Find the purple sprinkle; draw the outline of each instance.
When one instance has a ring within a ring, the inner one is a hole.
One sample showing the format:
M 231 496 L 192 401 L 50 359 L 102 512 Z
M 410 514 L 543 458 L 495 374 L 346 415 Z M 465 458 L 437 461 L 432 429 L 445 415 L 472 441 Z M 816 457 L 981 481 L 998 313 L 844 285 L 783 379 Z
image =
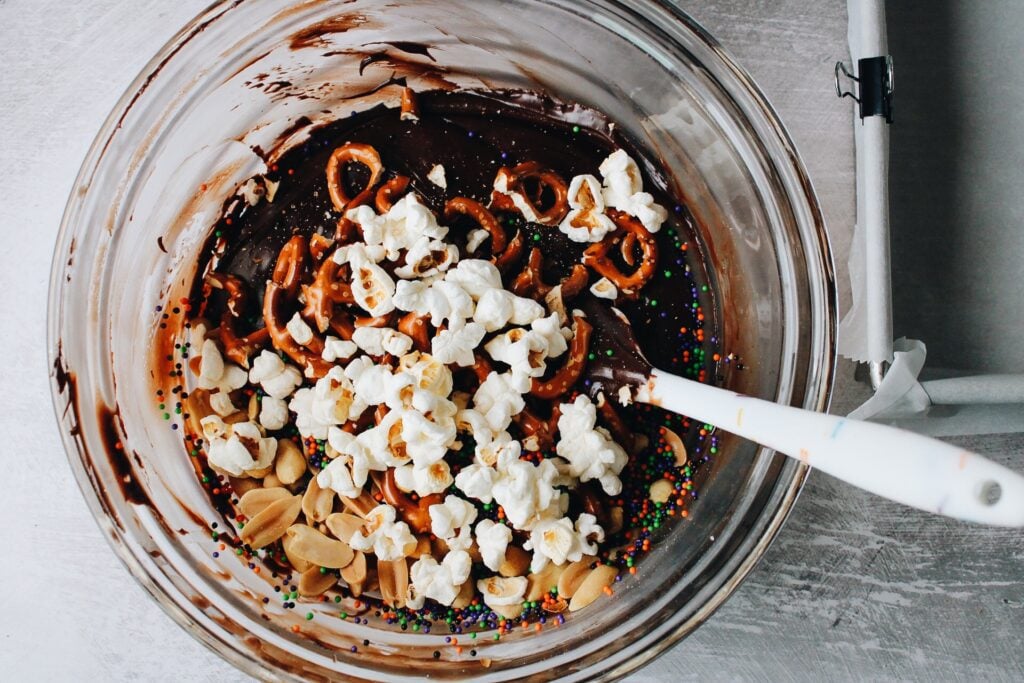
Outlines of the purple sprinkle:
M 682 206 L 677 204 L 674 208 L 674 212 L 678 214 L 682 212 L 683 208 Z
M 162 305 L 157 305 L 156 307 L 156 311 L 159 312 L 163 310 L 163 309 Z
M 270 603 L 269 602 L 269 598 L 267 597 L 265 597 L 262 599 L 264 604 Z
M 352 647 L 351 645 L 350 651 L 354 653 L 357 652 L 357 646 L 353 645 Z
M 474 138 L 476 135 L 477 134 L 473 131 L 468 131 L 468 137 L 470 138 Z
M 504 151 L 500 153 L 500 158 L 504 160 L 508 158 L 508 154 Z
M 216 552 L 216 551 L 212 553 L 212 557 L 214 558 L 218 558 L 219 556 L 219 552 Z
M 175 423 L 171 425 L 172 430 L 176 430 L 178 429 L 178 425 Z

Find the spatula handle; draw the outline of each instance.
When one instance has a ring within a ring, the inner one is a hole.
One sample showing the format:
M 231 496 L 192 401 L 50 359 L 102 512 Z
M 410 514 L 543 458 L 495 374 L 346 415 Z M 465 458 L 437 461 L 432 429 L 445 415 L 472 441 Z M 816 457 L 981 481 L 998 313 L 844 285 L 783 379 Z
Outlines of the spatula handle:
M 648 395 L 640 398 L 767 446 L 869 492 L 922 510 L 963 520 L 1001 526 L 1024 527 L 1024 477 L 979 455 L 929 437 L 883 425 L 814 412 L 757 399 L 655 370 L 652 374 Z

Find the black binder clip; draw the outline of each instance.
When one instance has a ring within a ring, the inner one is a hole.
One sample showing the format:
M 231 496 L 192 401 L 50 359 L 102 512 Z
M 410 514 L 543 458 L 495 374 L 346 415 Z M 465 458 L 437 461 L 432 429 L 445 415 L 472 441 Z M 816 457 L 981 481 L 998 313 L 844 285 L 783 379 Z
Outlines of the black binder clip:
M 892 102 L 894 89 L 893 72 L 893 62 L 890 55 L 859 59 L 857 65 L 858 76 L 851 73 L 840 60 L 835 66 L 835 87 L 838 98 L 850 97 L 859 103 L 860 119 L 871 116 L 883 116 L 888 124 L 892 122 L 893 110 Z M 841 75 L 858 83 L 859 95 L 844 89 L 841 83 Z

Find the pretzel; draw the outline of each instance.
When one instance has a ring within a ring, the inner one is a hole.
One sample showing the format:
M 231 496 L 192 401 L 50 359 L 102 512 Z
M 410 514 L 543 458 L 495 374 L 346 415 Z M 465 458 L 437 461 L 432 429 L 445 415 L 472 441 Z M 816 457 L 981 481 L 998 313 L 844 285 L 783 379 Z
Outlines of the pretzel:
M 359 206 L 369 201 L 373 194 L 373 188 L 379 181 L 383 171 L 383 166 L 379 154 L 371 145 L 349 142 L 335 149 L 328 161 L 326 168 L 326 173 L 329 195 L 336 210 L 343 213 L 348 209 Z M 353 197 L 349 197 L 345 191 L 341 177 L 344 165 L 348 163 L 359 163 L 367 167 L 370 172 L 370 177 L 364 189 Z
M 334 262 L 333 258 L 328 258 L 321 263 L 312 284 L 302 286 L 302 290 L 305 300 L 305 305 L 301 314 L 305 318 L 309 318 L 314 320 L 319 331 L 323 334 L 329 328 L 335 304 L 354 304 L 355 300 L 349 283 L 338 277 L 342 266 Z
M 355 222 L 348 219 L 343 216 L 338 220 L 335 231 L 334 238 L 334 243 L 341 246 L 353 243 L 362 240 L 362 233 L 360 228 Z
M 296 299 L 307 259 L 308 251 L 306 240 L 297 234 L 288 241 L 281 250 L 271 279 L 267 281 L 264 300 L 263 313 L 266 328 L 273 346 L 287 355 L 318 378 L 326 375 L 332 366 L 321 358 L 324 341 L 315 335 L 308 348 L 297 343 L 287 329 L 284 310 L 285 304 Z
M 531 251 L 526 266 L 513 282 L 511 289 L 518 296 L 530 297 L 542 302 L 554 287 L 543 282 L 541 273 L 543 265 L 543 255 L 539 248 L 533 247 Z M 585 287 L 589 280 L 589 275 L 586 268 L 580 264 L 575 264 L 569 274 L 560 283 L 563 300 L 568 300 L 574 297 Z
M 619 229 L 601 241 L 585 249 L 583 256 L 583 263 L 611 281 L 620 291 L 628 295 L 634 294 L 645 285 L 654 275 L 658 259 L 658 250 L 656 241 L 649 231 L 635 218 L 621 211 L 609 210 L 608 214 Z M 618 241 L 623 241 L 630 236 L 638 242 L 642 251 L 642 262 L 631 274 L 624 274 L 607 255 L 610 248 Z
M 355 328 L 367 327 L 382 328 L 388 328 L 393 327 L 395 321 L 396 313 L 393 311 L 378 317 L 360 316 L 356 316 L 354 320 Z
M 388 504 L 395 508 L 400 518 L 404 520 L 416 534 L 427 534 L 431 532 L 431 518 L 429 512 L 429 506 L 443 503 L 443 496 L 439 494 L 434 494 L 422 497 L 415 501 L 398 487 L 394 477 L 395 468 L 390 468 L 380 477 L 374 477 L 384 499 Z
M 517 231 L 513 238 L 501 253 L 492 255 L 492 262 L 503 274 L 520 260 L 525 244 L 525 239 L 521 231 Z
M 309 247 L 310 253 L 315 263 L 321 263 L 332 245 L 334 241 L 318 233 L 313 233 L 309 239 Z
M 261 328 L 247 335 L 239 337 L 234 326 L 246 309 L 247 290 L 241 279 L 233 275 L 216 273 L 210 273 L 205 280 L 212 287 L 224 290 L 228 296 L 228 301 L 220 322 L 220 338 L 225 354 L 230 359 L 242 367 L 248 367 L 250 357 L 255 350 L 266 345 L 270 338 L 266 328 Z
M 538 445 L 538 450 L 543 451 L 548 450 L 553 447 L 559 418 L 561 413 L 557 403 L 552 410 L 551 416 L 546 420 L 541 418 L 528 408 L 524 408 L 514 419 L 516 423 L 527 437 L 536 437 Z
M 624 447 L 627 452 L 633 452 L 635 444 L 635 435 L 626 424 L 611 401 L 608 400 L 605 394 L 602 392 L 598 395 L 597 402 L 597 408 L 600 416 L 608 428 L 615 441 Z
M 419 121 L 419 108 L 415 93 L 411 88 L 405 87 L 402 91 L 400 103 L 400 120 Z
M 405 192 L 409 184 L 409 178 L 401 175 L 396 175 L 383 184 L 377 191 L 375 197 L 375 206 L 378 214 L 382 215 L 387 213 L 392 207 L 396 197 Z
M 496 190 L 492 192 L 491 205 L 500 210 L 522 212 L 508 193 L 517 194 L 525 201 L 536 216 L 536 220 L 532 221 L 544 225 L 558 225 L 568 212 L 568 187 L 564 180 L 557 173 L 543 167 L 536 161 L 529 161 L 517 165 L 512 168 L 500 167 L 496 184 L 504 180 L 506 192 Z M 538 205 L 541 200 L 545 188 L 549 188 L 553 195 L 552 205 L 542 212 Z M 537 187 L 531 198 L 525 183 L 529 180 L 536 181 Z
M 532 380 L 530 394 L 542 399 L 553 400 L 563 395 L 579 380 L 586 365 L 592 331 L 592 326 L 581 316 L 575 316 L 574 335 L 571 341 L 569 351 L 569 357 L 565 364 L 560 368 L 547 380 L 536 378 Z
M 431 339 L 427 317 L 418 315 L 414 312 L 410 312 L 400 318 L 397 325 L 397 330 L 410 337 L 413 341 L 414 348 L 421 352 L 430 352 L 431 348 Z
M 445 219 L 449 221 L 459 214 L 468 216 L 474 220 L 480 228 L 484 229 L 490 234 L 492 254 L 496 256 L 505 250 L 507 243 L 507 238 L 503 229 L 490 211 L 480 203 L 466 197 L 455 197 L 447 202 L 445 206 Z

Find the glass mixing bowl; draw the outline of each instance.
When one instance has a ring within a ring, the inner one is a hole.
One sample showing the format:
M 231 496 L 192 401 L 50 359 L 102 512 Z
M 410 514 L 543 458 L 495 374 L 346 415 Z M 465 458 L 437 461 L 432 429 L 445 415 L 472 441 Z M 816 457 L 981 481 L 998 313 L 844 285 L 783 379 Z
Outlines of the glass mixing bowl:
M 230 551 L 217 558 L 206 520 L 218 519 L 194 477 L 179 437 L 154 404 L 154 338 L 162 319 L 157 307 L 187 293 L 199 247 L 228 195 L 265 165 L 252 148 L 270 149 L 310 124 L 397 97 L 398 88 L 376 88 L 388 79 L 404 77 L 413 88 L 465 86 L 539 88 L 602 110 L 658 156 L 672 173 L 697 222 L 701 251 L 714 270 L 724 348 L 739 355 L 747 369 L 727 371 L 721 384 L 755 396 L 822 411 L 828 402 L 834 358 L 835 306 L 830 256 L 819 208 L 798 156 L 775 114 L 749 78 L 696 23 L 666 2 L 593 0 L 279 1 L 217 3 L 181 31 L 147 66 L 106 122 L 83 164 L 63 220 L 51 277 L 49 319 L 53 396 L 69 460 L 94 515 L 130 572 L 178 623 L 243 671 L 266 678 L 345 678 L 374 681 L 469 677 L 479 681 L 613 678 L 639 667 L 691 632 L 725 600 L 762 555 L 797 498 L 806 468 L 726 434 L 685 520 L 644 559 L 636 576 L 626 576 L 613 595 L 539 635 L 521 628 L 497 641 L 479 638 L 476 658 L 459 652 L 439 634 L 409 633 L 338 619 L 336 605 L 283 610 L 261 603 L 273 584 L 250 570 Z

